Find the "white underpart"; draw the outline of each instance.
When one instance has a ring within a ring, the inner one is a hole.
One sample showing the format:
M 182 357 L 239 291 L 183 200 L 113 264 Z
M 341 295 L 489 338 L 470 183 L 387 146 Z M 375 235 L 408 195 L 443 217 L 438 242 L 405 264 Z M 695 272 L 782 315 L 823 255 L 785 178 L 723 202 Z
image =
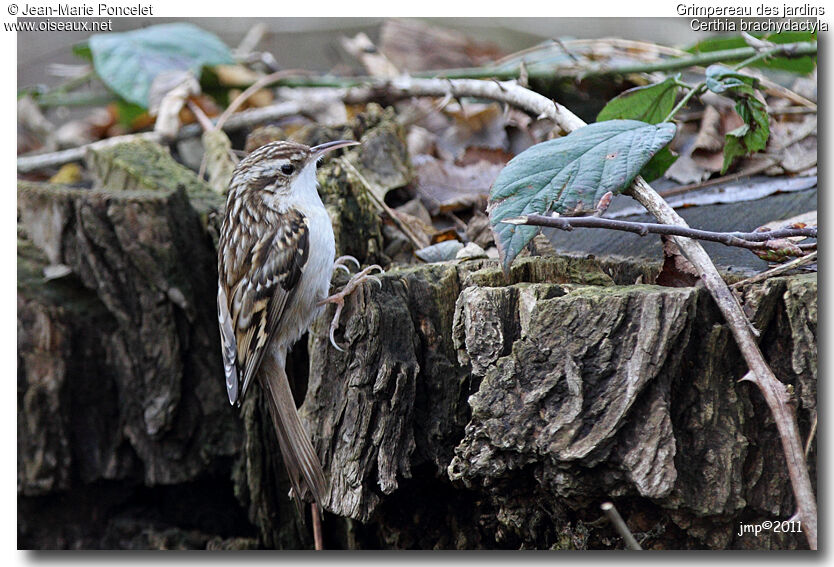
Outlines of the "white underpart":
M 279 347 L 283 353 L 305 333 L 313 321 L 323 309 L 317 304 L 328 295 L 335 257 L 335 242 L 331 221 L 318 193 L 315 162 L 311 162 L 299 174 L 292 184 L 289 196 L 281 199 L 281 207 L 287 208 L 292 207 L 301 211 L 307 219 L 309 230 L 309 249 L 307 261 L 304 265 L 301 280 L 296 284 L 297 290 L 294 301 L 287 305 L 287 309 L 282 318 L 287 328 Z

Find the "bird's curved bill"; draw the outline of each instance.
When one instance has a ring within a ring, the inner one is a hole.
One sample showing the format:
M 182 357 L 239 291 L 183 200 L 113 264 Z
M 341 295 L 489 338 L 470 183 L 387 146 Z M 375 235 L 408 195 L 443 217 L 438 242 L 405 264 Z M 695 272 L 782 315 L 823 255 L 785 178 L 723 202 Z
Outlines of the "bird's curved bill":
M 336 149 L 357 145 L 360 145 L 360 142 L 349 140 L 339 140 L 328 142 L 310 148 L 311 153 L 317 157 L 320 157 L 329 152 Z

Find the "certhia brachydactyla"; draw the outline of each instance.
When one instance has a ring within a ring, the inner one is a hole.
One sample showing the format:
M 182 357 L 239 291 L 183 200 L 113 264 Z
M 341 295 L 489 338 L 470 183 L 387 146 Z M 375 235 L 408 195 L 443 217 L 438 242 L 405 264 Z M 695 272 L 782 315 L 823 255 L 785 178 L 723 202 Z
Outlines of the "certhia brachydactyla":
M 299 418 L 285 371 L 287 351 L 306 332 L 326 301 L 340 302 L 366 276 L 368 269 L 356 275 L 341 293 L 326 299 L 334 267 L 350 257 L 340 258 L 334 265 L 335 245 L 331 221 L 317 191 L 316 172 L 317 162 L 328 151 L 358 144 L 353 141 L 335 141 L 312 147 L 290 142 L 272 142 L 256 150 L 239 163 L 232 176 L 218 248 L 218 318 L 228 397 L 233 405 L 239 405 L 253 378 L 257 376 L 268 402 L 284 462 L 289 474 L 295 498 L 302 498 L 306 487 L 321 507 L 326 488 L 325 477 L 319 460 Z

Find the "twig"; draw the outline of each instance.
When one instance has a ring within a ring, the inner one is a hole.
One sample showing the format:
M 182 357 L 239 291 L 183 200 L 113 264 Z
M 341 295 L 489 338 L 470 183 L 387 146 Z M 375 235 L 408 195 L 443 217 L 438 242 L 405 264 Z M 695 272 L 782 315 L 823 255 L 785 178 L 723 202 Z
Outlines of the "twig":
M 804 453 L 807 460 L 807 456 L 808 457 L 815 434 L 817 429 L 818 419 L 818 415 L 817 411 L 814 411 L 813 419 L 811 427 L 805 444 Z
M 787 115 L 810 114 L 816 114 L 818 109 L 805 106 L 789 106 L 791 107 L 769 109 L 769 113 L 772 115 Z
M 742 287 L 763 281 L 769 278 L 777 276 L 797 268 L 814 263 L 817 259 L 817 251 L 813 251 L 806 255 L 776 266 L 749 278 L 734 283 L 730 287 L 734 289 L 738 289 Z
M 630 232 L 643 236 L 650 233 L 674 236 L 682 236 L 750 249 L 770 249 L 768 241 L 777 239 L 803 236 L 817 238 L 817 228 L 789 228 L 759 232 L 716 232 L 666 224 L 646 223 L 627 221 L 590 216 L 583 217 L 547 216 L 534 214 L 503 220 L 504 224 L 546 226 L 568 231 L 578 228 L 600 228 Z
M 805 534 L 811 549 L 817 549 L 817 506 L 803 452 L 793 407 L 785 385 L 776 378 L 759 349 L 744 312 L 733 294 L 721 278 L 713 263 L 699 243 L 684 237 L 672 237 L 684 256 L 695 266 L 703 283 L 710 293 L 727 321 L 741 353 L 750 369 L 743 379 L 754 381 L 762 393 L 772 414 L 780 435 L 794 494 Z M 685 221 L 639 176 L 631 188 L 631 194 L 661 222 L 686 226 Z
M 609 502 L 604 502 L 601 507 L 608 519 L 623 539 L 627 549 L 632 550 L 642 550 L 642 548 L 636 540 L 626 524 L 618 512 L 613 503 Z
M 321 516 L 317 505 L 314 501 L 311 505 L 312 527 L 313 527 L 314 545 L 315 550 L 324 550 L 321 521 Z
M 758 163 L 738 172 L 698 183 L 684 185 L 664 190 L 658 191 L 659 195 L 664 198 L 674 196 L 691 191 L 709 187 L 733 181 L 742 178 L 751 176 L 764 171 L 776 164 L 778 160 L 772 156 L 764 156 Z
M 240 59 L 244 58 L 250 54 L 261 41 L 268 30 L 266 23 L 260 22 L 250 28 L 245 35 L 238 46 L 235 50 L 235 56 Z
M 215 128 L 221 129 L 237 109 L 256 92 L 268 86 L 277 82 L 281 79 L 290 76 L 295 76 L 307 74 L 309 73 L 303 70 L 282 70 L 259 78 L 257 81 L 248 87 L 239 95 L 233 100 L 220 116 L 216 123 Z
M 583 76 L 596 76 L 614 74 L 627 74 L 637 72 L 646 72 L 669 71 L 698 65 L 702 66 L 724 61 L 744 60 L 751 59 L 750 63 L 745 61 L 744 66 L 756 61 L 756 57 L 763 52 L 751 47 L 740 48 L 707 52 L 687 57 L 682 57 L 648 65 L 628 65 L 587 73 Z M 766 56 L 774 56 L 797 57 L 817 54 L 817 42 L 800 42 L 789 44 L 779 44 L 768 50 Z
M 402 222 L 396 211 L 392 210 L 377 194 L 370 183 L 365 178 L 346 158 L 339 158 L 338 160 L 346 170 L 353 174 L 364 187 L 366 192 L 374 203 L 381 211 L 385 212 L 410 241 L 415 251 L 420 249 L 425 245 L 421 243 L 419 238 L 406 223 Z
M 152 132 L 144 132 L 101 140 L 88 144 L 56 152 L 42 153 L 17 157 L 17 171 L 22 172 L 29 172 L 44 168 L 59 166 L 70 162 L 83 160 L 87 149 L 99 149 L 120 143 L 138 139 L 146 139 L 160 144 L 164 141 L 159 134 Z M 249 109 L 232 115 L 225 124 L 223 130 L 229 132 L 281 118 L 314 112 L 323 102 L 319 100 L 313 100 L 306 103 L 298 101 L 285 102 L 261 108 Z M 174 141 L 179 141 L 189 138 L 200 136 L 203 130 L 199 124 L 190 124 L 180 129 Z
M 766 155 L 760 155 L 760 163 L 753 165 L 748 168 L 735 173 L 698 183 L 680 186 L 658 192 L 660 196 L 664 198 L 684 193 L 692 190 L 704 188 L 736 180 L 740 178 L 747 177 L 762 172 L 779 163 L 781 155 Z M 780 145 L 773 151 L 780 152 L 794 144 L 803 140 L 812 134 L 817 128 L 817 121 L 813 120 Z
M 163 137 L 157 132 L 144 132 L 143 133 L 112 137 L 74 148 L 29 156 L 22 156 L 17 159 L 17 169 L 21 172 L 28 172 L 37 170 L 42 168 L 58 166 L 69 162 L 82 160 L 88 150 L 98 150 L 108 148 L 121 143 L 141 139 L 161 143 Z
M 199 106 L 191 100 L 187 100 L 186 104 L 190 110 L 201 127 L 204 131 L 212 128 L 212 122 Z
M 64 106 L 68 107 L 91 106 L 103 105 L 117 100 L 117 96 L 110 91 L 102 90 L 85 91 L 75 92 L 50 92 L 39 95 L 36 99 L 37 104 L 42 108 L 46 108 Z

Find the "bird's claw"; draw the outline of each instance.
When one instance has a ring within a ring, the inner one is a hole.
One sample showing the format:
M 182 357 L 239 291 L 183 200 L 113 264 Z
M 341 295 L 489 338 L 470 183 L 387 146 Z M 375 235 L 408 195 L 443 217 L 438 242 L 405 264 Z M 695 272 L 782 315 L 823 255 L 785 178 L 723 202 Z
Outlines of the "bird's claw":
M 320 305 L 328 303 L 335 303 L 337 307 L 330 325 L 329 332 L 329 339 L 334 348 L 342 353 L 345 350 L 337 344 L 335 338 L 335 332 L 338 327 L 341 313 L 345 303 L 345 298 L 356 290 L 364 281 L 369 280 L 376 282 L 382 289 L 382 283 L 379 277 L 370 273 L 376 270 L 384 274 L 384 270 L 379 265 L 375 264 L 365 268 L 352 276 L 345 286 L 338 292 L 321 301 Z M 347 268 L 344 265 L 345 261 L 354 261 L 359 265 L 358 261 L 354 258 L 350 256 L 343 256 L 335 261 L 336 267 L 343 267 L 347 272 Z
M 349 271 L 345 264 L 348 262 L 352 262 L 356 264 L 356 267 L 358 270 L 361 266 L 360 262 L 354 257 L 349 255 L 344 255 L 337 258 L 334 262 L 334 267 L 342 267 Z
M 361 266 L 360 262 L 354 257 L 349 255 L 344 255 L 337 258 L 334 262 L 334 270 L 338 269 L 342 269 L 350 276 L 350 269 L 345 265 L 349 262 L 352 262 L 356 264 L 356 268 L 359 269 Z

